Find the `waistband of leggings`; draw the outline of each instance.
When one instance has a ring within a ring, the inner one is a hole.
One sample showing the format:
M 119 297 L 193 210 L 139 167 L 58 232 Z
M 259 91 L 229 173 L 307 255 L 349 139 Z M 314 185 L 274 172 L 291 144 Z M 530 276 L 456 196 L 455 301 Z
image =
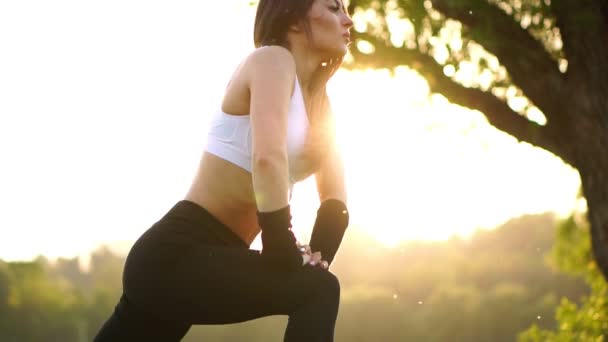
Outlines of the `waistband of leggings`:
M 185 200 L 180 200 L 163 216 L 163 219 L 175 218 L 191 222 L 210 232 L 231 246 L 249 248 L 249 246 L 237 235 L 228 227 L 221 222 L 206 209 L 191 201 Z

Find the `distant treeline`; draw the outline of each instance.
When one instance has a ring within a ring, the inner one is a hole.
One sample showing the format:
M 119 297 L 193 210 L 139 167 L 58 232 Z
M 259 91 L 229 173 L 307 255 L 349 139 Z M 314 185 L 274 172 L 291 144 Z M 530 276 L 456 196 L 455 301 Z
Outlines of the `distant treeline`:
M 455 238 L 445 242 L 407 243 L 394 248 L 385 248 L 352 226 L 331 270 L 340 278 L 342 287 L 341 304 L 336 331 L 336 341 L 514 341 L 520 333 L 534 324 L 543 329 L 556 329 L 554 313 L 563 296 L 577 303 L 589 290 L 583 279 L 558 272 L 551 267 L 548 257 L 556 238 L 556 222 L 551 214 L 517 218 L 494 230 L 479 231 L 469 240 Z M 0 262 L 0 342 L 54 341 L 90 341 L 111 312 L 119 297 L 124 256 L 115 255 L 104 247 L 92 252 L 89 272 L 83 272 L 79 267 L 79 259 L 61 259 L 51 262 L 41 256 L 33 262 Z M 240 324 L 219 326 L 194 326 L 183 341 L 281 341 L 287 317 L 271 317 Z

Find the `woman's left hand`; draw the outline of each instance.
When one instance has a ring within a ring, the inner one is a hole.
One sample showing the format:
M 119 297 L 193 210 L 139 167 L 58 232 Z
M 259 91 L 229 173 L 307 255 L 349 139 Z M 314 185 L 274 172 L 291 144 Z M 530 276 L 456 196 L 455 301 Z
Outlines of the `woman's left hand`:
M 321 252 L 314 252 L 313 254 L 309 245 L 301 245 L 297 244 L 303 256 L 304 264 L 308 264 L 312 266 L 316 266 L 324 269 L 328 269 L 328 262 L 322 259 Z

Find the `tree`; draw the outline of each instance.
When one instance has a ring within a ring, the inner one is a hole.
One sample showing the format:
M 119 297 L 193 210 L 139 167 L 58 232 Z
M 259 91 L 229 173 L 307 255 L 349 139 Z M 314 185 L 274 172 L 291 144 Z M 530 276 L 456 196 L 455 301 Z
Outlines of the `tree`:
M 566 298 L 562 298 L 561 302 L 555 313 L 555 318 L 558 323 L 556 331 L 544 329 L 535 324 L 525 331 L 519 334 L 518 342 L 530 342 L 591 341 L 604 341 L 604 337 L 608 335 L 608 302 L 605 298 L 608 294 L 608 285 L 604 280 L 591 256 L 591 250 L 588 237 L 589 233 L 588 223 L 576 213 L 559 225 L 556 241 L 551 252 L 551 262 L 553 266 L 565 273 L 583 277 L 592 291 L 588 296 L 584 296 L 580 306 Z
M 354 29 L 351 68 L 391 68 L 407 66 L 419 72 L 428 82 L 431 91 L 445 96 L 450 102 L 483 112 L 490 124 L 518 139 L 551 152 L 578 170 L 587 202 L 593 254 L 604 277 L 608 279 L 608 155 L 605 149 L 608 144 L 608 18 L 608 1 L 602 0 L 351 0 L 348 7 L 354 18 L 358 31 Z M 476 71 L 473 77 L 464 77 L 471 74 L 466 69 Z

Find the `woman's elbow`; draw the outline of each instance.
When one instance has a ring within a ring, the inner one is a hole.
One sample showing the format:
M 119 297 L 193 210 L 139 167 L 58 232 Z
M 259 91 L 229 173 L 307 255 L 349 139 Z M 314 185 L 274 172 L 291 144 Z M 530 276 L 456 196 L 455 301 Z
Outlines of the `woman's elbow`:
M 263 172 L 267 170 L 272 170 L 286 168 L 288 164 L 287 153 L 282 151 L 272 151 L 274 152 L 256 153 L 252 154 L 252 168 L 254 171 Z

